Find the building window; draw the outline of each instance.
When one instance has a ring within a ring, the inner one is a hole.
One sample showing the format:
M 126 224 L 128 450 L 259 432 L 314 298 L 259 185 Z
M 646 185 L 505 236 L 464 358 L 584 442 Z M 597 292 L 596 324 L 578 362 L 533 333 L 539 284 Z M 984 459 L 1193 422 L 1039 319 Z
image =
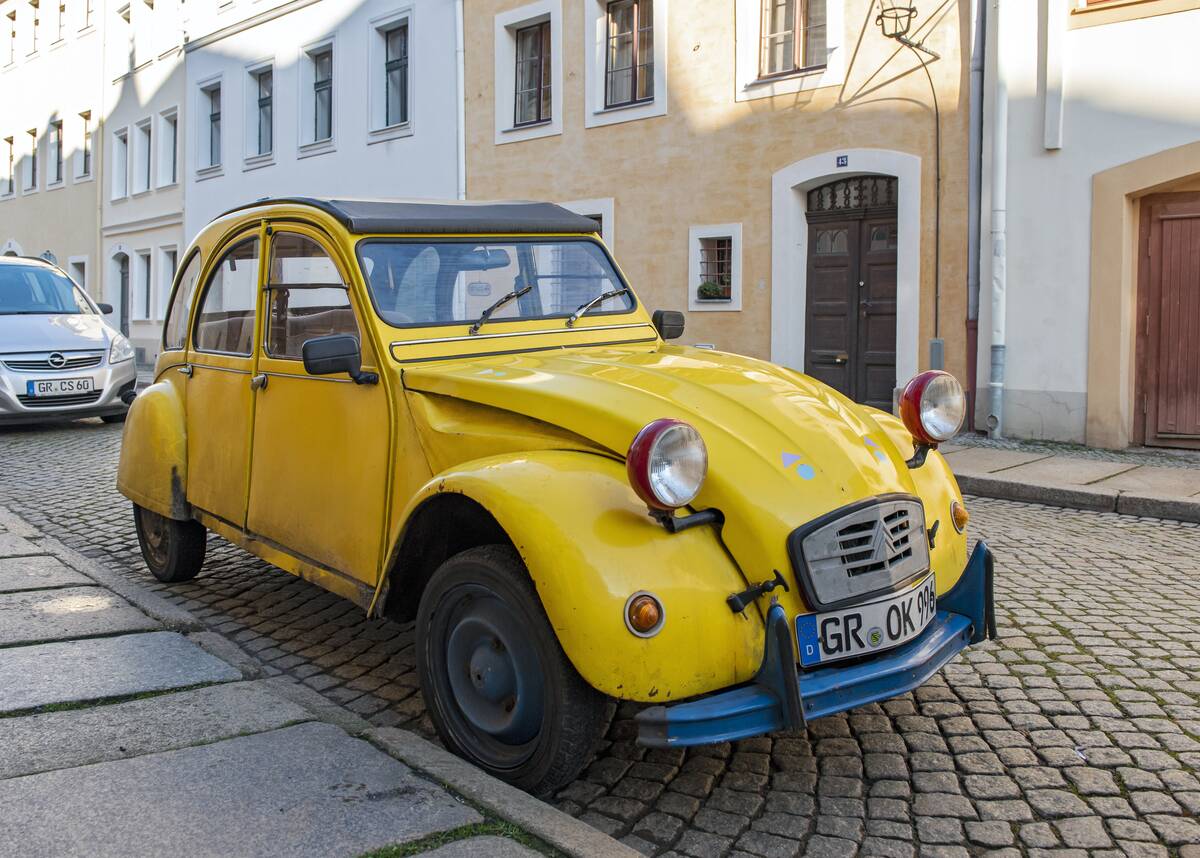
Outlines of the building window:
M 113 136 L 112 157 L 112 196 L 113 200 L 123 198 L 128 195 L 128 158 L 129 154 L 128 139 L 128 133 L 126 129 L 122 129 L 115 132 Z
M 68 271 L 69 275 L 74 282 L 83 290 L 87 291 L 87 263 L 86 259 L 81 258 L 69 260 Z
M 15 146 L 13 137 L 6 137 L 4 141 L 6 170 L 3 177 L 4 183 L 4 195 L 12 195 L 15 191 Z
M 549 121 L 551 117 L 551 29 L 549 20 L 516 31 L 515 100 L 514 126 L 520 126 Z
M 255 84 L 256 104 L 257 147 L 253 154 L 258 155 L 269 155 L 273 150 L 273 71 L 269 68 L 264 70 L 251 73 Z
M 84 23 L 83 28 L 86 29 L 92 25 L 94 9 L 94 0 L 84 0 Z
M 605 107 L 614 107 L 652 100 L 654 93 L 653 0 L 617 0 L 607 5 L 607 33 L 605 83 Z
M 81 135 L 79 154 L 80 162 L 76 178 L 83 178 L 91 175 L 92 167 L 92 139 L 90 111 L 85 111 L 80 114 L 81 122 Z
M 117 46 L 122 46 L 126 54 L 124 68 L 128 71 L 133 69 L 135 62 L 134 58 L 135 50 L 134 31 L 131 18 L 131 10 L 128 3 L 117 10 L 118 23 L 116 23 L 113 44 Z
M 178 180 L 178 116 L 174 109 L 161 114 L 160 122 L 158 162 L 159 168 L 158 182 L 159 188 L 175 184 Z
M 222 156 L 221 147 L 221 87 L 218 82 L 201 90 L 202 111 L 207 113 L 206 132 L 202 140 L 203 168 L 218 167 L 221 163 Z
M 333 50 L 329 48 L 311 55 L 313 70 L 313 142 L 332 139 L 333 84 Z
M 148 119 L 142 121 L 136 126 L 135 133 L 134 162 L 134 193 L 140 193 L 148 191 L 151 186 L 151 166 L 152 136 L 151 123 Z
M 385 127 L 402 124 L 408 121 L 408 27 L 406 23 L 384 32 L 385 47 Z
M 31 8 L 31 31 L 30 54 L 36 53 L 38 49 L 38 41 L 40 21 L 40 0 L 30 0 L 29 4 Z
M 152 286 L 151 254 L 148 250 L 136 253 L 136 291 L 134 292 L 132 314 L 133 318 L 143 320 L 150 319 Z
M 7 13 L 9 36 L 9 46 L 7 64 L 11 65 L 15 63 L 16 55 L 17 34 L 16 23 L 16 12 L 15 9 Z
M 693 311 L 714 310 L 741 310 L 741 224 L 724 224 L 711 226 L 692 227 L 689 232 L 689 261 L 688 308 Z
M 826 0 L 762 0 L 760 76 L 766 77 L 822 67 L 826 64 Z
M 56 37 L 56 42 L 60 42 L 64 40 L 66 24 L 66 3 L 61 1 L 58 6 Z
M 29 191 L 36 190 L 38 183 L 38 141 L 36 129 L 31 129 L 27 132 L 29 136 L 29 157 L 27 162 L 26 179 L 24 190 Z
M 171 289 L 178 263 L 178 252 L 176 248 L 166 248 L 161 250 L 158 280 L 159 284 L 158 292 L 154 307 L 154 318 L 162 318 L 168 303 Z
M 50 124 L 51 152 L 51 184 L 63 183 L 64 177 L 63 160 L 64 156 L 63 133 L 63 122 L 59 120 Z

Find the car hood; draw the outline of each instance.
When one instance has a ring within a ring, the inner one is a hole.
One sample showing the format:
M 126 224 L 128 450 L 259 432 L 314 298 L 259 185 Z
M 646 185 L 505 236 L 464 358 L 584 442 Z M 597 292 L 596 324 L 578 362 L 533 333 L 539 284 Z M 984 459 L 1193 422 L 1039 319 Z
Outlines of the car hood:
M 721 509 L 727 521 L 721 533 L 751 581 L 770 577 L 773 568 L 784 569 L 786 535 L 800 525 L 857 500 L 887 493 L 919 494 L 904 460 L 912 448 L 902 451 L 881 424 L 892 419 L 855 404 L 811 378 L 779 366 L 743 356 L 684 347 L 658 345 L 612 349 L 566 350 L 407 367 L 403 373 L 405 388 L 426 398 L 476 404 L 491 414 L 504 412 L 519 415 L 562 434 L 563 446 L 572 437 L 621 459 L 638 430 L 653 419 L 671 417 L 686 420 L 699 430 L 709 450 L 709 477 L 692 507 Z M 431 457 L 437 467 L 453 464 L 444 457 Z
M 101 316 L 90 314 L 18 315 L 0 315 L 0 353 L 87 350 L 99 350 L 108 347 L 110 332 Z

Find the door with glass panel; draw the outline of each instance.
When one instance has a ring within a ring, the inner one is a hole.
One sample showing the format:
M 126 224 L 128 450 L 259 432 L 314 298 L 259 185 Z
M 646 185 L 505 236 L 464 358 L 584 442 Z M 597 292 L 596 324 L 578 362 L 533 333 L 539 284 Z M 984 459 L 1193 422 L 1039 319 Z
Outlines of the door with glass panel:
M 291 224 L 273 227 L 263 294 L 263 321 L 258 342 L 253 453 L 246 529 L 305 561 L 373 586 L 380 561 L 391 417 L 383 384 L 358 384 L 347 375 L 308 375 L 301 358 L 306 340 L 333 335 L 355 335 L 361 344 L 364 371 L 378 367 L 349 290 L 346 261 L 334 256 L 320 232 Z M 310 508 L 315 498 L 322 508 L 321 516 L 299 515 L 297 510 Z
M 204 282 L 191 335 L 187 389 L 187 438 L 189 474 L 188 499 L 191 504 L 239 528 L 244 527 L 252 418 L 252 384 L 257 305 L 259 296 L 261 235 L 257 229 L 237 237 L 223 249 Z

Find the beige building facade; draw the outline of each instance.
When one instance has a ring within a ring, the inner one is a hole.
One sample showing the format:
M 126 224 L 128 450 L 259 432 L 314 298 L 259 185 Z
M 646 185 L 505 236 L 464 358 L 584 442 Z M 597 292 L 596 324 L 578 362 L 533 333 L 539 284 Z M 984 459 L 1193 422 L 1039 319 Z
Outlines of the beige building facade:
M 971 26 L 969 2 L 922 4 L 908 37 L 926 50 L 913 50 L 884 35 L 878 25 L 879 5 L 868 0 L 638 0 L 563 2 L 556 0 L 480 0 L 465 21 L 465 130 L 469 198 L 549 199 L 601 220 L 601 232 L 645 304 L 688 313 L 684 342 L 767 358 L 822 378 L 857 399 L 891 409 L 894 388 L 939 357 L 932 340 L 944 341 L 944 367 L 966 381 L 967 91 Z

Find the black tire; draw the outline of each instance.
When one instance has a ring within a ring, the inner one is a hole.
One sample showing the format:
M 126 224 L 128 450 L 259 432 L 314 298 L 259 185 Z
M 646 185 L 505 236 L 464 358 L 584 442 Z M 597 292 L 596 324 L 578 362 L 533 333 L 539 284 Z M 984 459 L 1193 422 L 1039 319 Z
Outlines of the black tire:
M 589 761 L 612 713 L 606 696 L 587 685 L 564 654 L 547 619 L 528 572 L 517 553 L 510 546 L 490 545 L 464 550 L 438 567 L 422 595 L 417 616 L 417 652 L 421 686 L 430 718 L 448 749 L 494 776 L 540 797 L 572 781 Z
M 164 583 L 178 583 L 194 579 L 202 567 L 205 555 L 207 538 L 206 529 L 197 522 L 170 519 L 134 504 L 134 518 L 140 549 L 146 564 L 155 578 Z
M 111 424 L 120 423 L 124 423 L 127 416 L 127 412 L 123 412 L 118 414 L 114 414 L 100 415 L 103 422 Z

